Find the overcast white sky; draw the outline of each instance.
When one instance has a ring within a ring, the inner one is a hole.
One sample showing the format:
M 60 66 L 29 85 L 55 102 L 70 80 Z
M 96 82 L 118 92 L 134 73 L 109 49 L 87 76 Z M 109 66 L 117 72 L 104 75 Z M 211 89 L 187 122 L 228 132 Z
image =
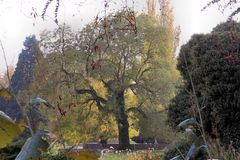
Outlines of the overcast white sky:
M 0 3 L 0 38 L 4 46 L 7 56 L 7 60 L 9 64 L 15 65 L 18 59 L 18 55 L 21 51 L 25 37 L 29 35 L 34 34 L 38 35 L 42 29 L 52 29 L 57 26 L 48 18 L 44 21 L 40 18 L 34 19 L 30 16 L 31 10 L 32 12 L 32 7 L 36 8 L 37 13 L 40 15 L 44 6 L 44 2 L 47 0 L 2 0 Z M 180 25 L 181 29 L 181 39 L 180 44 L 184 44 L 188 41 L 192 34 L 197 33 L 205 33 L 210 32 L 213 27 L 217 25 L 217 24 L 226 20 L 228 14 L 224 15 L 217 10 L 217 6 L 212 6 L 203 12 L 200 11 L 201 9 L 209 0 L 170 0 L 174 8 L 175 18 L 176 24 Z M 76 0 L 61 0 L 64 4 L 60 6 L 60 16 L 59 14 L 60 23 L 65 22 L 70 25 L 75 29 L 79 29 L 82 27 L 102 10 L 104 4 L 103 1 L 105 0 L 78 0 L 78 2 L 82 1 L 81 6 L 75 5 Z M 135 0 L 135 6 L 136 10 L 141 11 L 146 10 L 146 0 Z M 3 56 L 2 51 L 0 51 L 0 72 L 6 69 L 5 68 Z M 54 8 L 49 8 L 48 15 L 53 17 Z M 121 0 L 117 0 L 118 3 L 121 3 Z M 115 4 L 117 6 L 120 4 Z

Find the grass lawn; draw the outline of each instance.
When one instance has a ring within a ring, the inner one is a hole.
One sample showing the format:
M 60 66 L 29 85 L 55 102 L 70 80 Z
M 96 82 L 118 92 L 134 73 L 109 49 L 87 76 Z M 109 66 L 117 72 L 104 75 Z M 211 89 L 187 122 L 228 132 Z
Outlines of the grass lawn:
M 162 151 L 146 150 L 141 150 L 143 151 L 126 152 L 117 152 L 109 153 L 99 159 L 102 160 L 149 160 L 147 159 L 152 160 L 159 160 L 163 159 L 163 157 L 164 153 Z

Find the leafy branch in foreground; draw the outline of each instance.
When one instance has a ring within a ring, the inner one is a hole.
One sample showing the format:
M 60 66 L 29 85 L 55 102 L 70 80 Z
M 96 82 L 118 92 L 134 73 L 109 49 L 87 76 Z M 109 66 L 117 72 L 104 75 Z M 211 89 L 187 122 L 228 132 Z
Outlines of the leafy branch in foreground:
M 25 128 L 23 123 L 21 122 L 17 124 L 17 123 L 12 120 L 9 116 L 4 113 L 5 112 L 0 111 L 0 138 L 1 136 L 0 144 L 0 148 L 2 148 L 4 147 L 11 142 L 12 142 L 13 139 L 18 138 L 18 136 L 22 133 Z

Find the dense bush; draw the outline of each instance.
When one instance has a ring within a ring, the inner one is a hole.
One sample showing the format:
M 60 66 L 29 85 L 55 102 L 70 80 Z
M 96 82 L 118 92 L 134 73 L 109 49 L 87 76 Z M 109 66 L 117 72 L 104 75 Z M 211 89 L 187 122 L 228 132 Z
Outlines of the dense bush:
M 68 158 L 63 154 L 60 153 L 55 155 L 50 154 L 46 154 L 41 158 L 44 160 L 70 160 L 70 158 Z
M 25 142 L 25 140 L 20 140 L 16 142 L 13 142 L 13 143 L 9 145 L 4 148 L 0 149 L 0 159 L 3 160 L 14 160 L 20 151 Z
M 172 126 L 176 126 L 182 121 L 186 119 L 191 117 L 190 112 L 191 103 L 191 99 L 189 95 L 186 91 L 182 90 L 179 91 L 179 92 L 172 101 L 172 102 L 169 106 L 168 116 L 168 120 L 171 125 Z
M 213 138 L 218 138 L 227 145 L 232 143 L 234 147 L 240 148 L 240 98 L 239 100 L 240 92 L 240 60 L 239 62 L 240 50 L 239 44 L 240 38 L 240 24 L 235 22 L 227 22 L 219 25 L 209 34 L 201 34 L 192 36 L 191 40 L 181 48 L 178 60 L 178 67 L 184 80 L 184 85 L 169 107 L 168 117 L 170 122 L 175 125 L 188 117 L 192 117 L 195 115 L 196 105 L 191 95 L 192 91 L 191 81 L 190 80 L 189 75 L 191 75 L 199 102 L 202 108 L 201 110 L 203 117 L 205 131 Z

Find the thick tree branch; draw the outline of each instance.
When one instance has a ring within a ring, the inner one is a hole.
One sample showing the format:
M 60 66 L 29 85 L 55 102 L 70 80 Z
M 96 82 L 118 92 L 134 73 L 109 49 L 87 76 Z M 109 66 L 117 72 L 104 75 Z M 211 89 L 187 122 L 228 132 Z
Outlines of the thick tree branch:
M 153 68 L 149 67 L 145 69 L 140 72 L 138 77 L 137 80 L 138 81 L 141 77 L 142 79 L 143 74 L 146 72 L 150 71 L 150 70 Z
M 152 57 L 151 50 L 152 42 L 150 42 L 146 55 L 147 55 L 145 60 L 143 61 L 142 66 L 140 66 L 138 71 L 137 72 L 135 79 L 135 81 L 137 84 L 142 77 L 144 73 L 150 71 L 151 69 L 151 67 L 146 67 L 149 62 L 149 61 Z
M 89 105 L 89 109 L 88 112 L 86 116 L 86 118 L 88 118 L 92 109 L 92 107 L 94 103 L 94 101 L 91 101 L 93 102 Z
M 132 112 L 136 113 L 136 112 L 140 114 L 145 118 L 147 118 L 147 116 L 141 108 L 140 108 L 143 104 L 143 102 L 141 103 L 136 107 L 132 107 L 127 109 L 126 112 L 127 113 Z
M 76 89 L 76 93 L 80 95 L 88 94 L 92 96 L 92 100 L 93 100 L 95 101 L 97 106 L 100 111 L 104 112 L 108 112 L 109 111 L 105 109 L 102 105 L 102 104 L 106 104 L 107 100 L 99 96 L 98 95 L 96 91 L 91 87 L 89 88 L 91 89 Z
M 87 104 L 89 104 L 89 102 L 93 103 L 92 102 L 94 103 L 96 101 L 92 98 L 90 98 L 81 103 L 82 105 Z
M 113 91 L 113 90 L 111 86 L 113 82 L 113 80 L 111 80 L 107 81 L 107 82 L 102 79 L 101 81 L 102 81 L 104 85 L 108 90 Z
M 128 108 L 126 111 L 127 113 L 132 112 L 136 113 L 136 112 L 140 114 L 145 118 L 147 118 L 147 116 L 142 109 L 141 109 L 137 107 L 130 107 L 132 108 Z

